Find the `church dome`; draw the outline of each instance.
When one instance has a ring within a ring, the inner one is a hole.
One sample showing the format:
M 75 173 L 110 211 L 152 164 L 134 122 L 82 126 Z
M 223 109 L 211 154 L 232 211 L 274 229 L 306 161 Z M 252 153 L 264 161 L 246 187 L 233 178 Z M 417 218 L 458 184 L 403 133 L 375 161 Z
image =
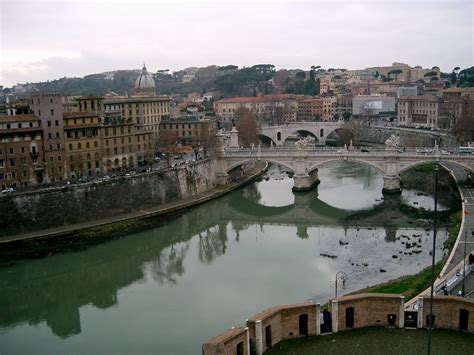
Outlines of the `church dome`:
M 136 80 L 135 85 L 135 89 L 142 89 L 155 88 L 155 83 L 152 76 L 147 70 L 145 64 L 142 69 L 142 71 Z

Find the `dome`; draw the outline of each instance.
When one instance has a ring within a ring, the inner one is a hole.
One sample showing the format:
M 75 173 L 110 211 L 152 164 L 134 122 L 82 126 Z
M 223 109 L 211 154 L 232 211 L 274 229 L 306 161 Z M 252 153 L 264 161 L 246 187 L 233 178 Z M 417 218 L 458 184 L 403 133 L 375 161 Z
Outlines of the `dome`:
M 135 89 L 145 89 L 150 88 L 155 89 L 155 83 L 151 74 L 150 73 L 149 74 L 144 64 L 141 73 L 136 80 L 135 85 Z

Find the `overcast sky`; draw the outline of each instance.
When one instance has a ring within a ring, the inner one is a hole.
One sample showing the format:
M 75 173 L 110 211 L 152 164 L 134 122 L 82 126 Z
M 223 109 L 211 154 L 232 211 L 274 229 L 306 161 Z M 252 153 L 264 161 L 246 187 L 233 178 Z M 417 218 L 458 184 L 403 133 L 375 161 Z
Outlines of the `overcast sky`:
M 96 1 L 0 0 L 0 70 L 0 85 L 9 86 L 20 83 L 77 76 L 119 69 L 138 69 L 145 62 L 150 71 L 161 69 L 177 70 L 192 66 L 223 65 L 234 64 L 240 67 L 261 63 L 272 63 L 278 68 L 308 68 L 312 65 L 356 69 L 379 65 L 389 65 L 395 61 L 426 67 L 438 66 L 444 71 L 451 71 L 455 66 L 468 67 L 474 64 L 473 31 L 473 1 L 439 0 L 424 1 L 385 0 L 363 1 L 241 1 L 132 1 Z

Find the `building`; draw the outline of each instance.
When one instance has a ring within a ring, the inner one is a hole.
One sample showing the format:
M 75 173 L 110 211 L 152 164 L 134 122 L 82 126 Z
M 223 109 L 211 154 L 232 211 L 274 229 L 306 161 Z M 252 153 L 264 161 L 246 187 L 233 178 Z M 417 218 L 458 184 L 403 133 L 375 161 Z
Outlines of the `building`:
M 303 97 L 302 95 L 284 94 L 275 94 L 271 95 L 260 95 L 256 97 L 238 97 L 219 100 L 214 103 L 214 110 L 218 118 L 225 122 L 231 122 L 235 117 L 235 113 L 237 109 L 242 107 L 246 108 L 256 115 L 260 121 L 270 122 L 275 124 L 279 124 L 290 121 L 296 120 L 298 106 L 297 101 Z
M 298 101 L 298 120 L 303 121 L 307 121 L 320 120 L 323 115 L 323 98 L 307 98 Z
M 16 188 L 21 186 L 25 186 L 44 182 L 45 173 L 43 135 L 43 130 L 40 119 L 34 115 L 18 115 L 4 116 L 0 117 L 0 186 L 2 190 L 8 187 Z
M 358 116 L 370 116 L 377 115 L 383 113 L 390 113 L 395 112 L 395 98 L 383 95 L 358 95 L 354 96 L 352 104 L 352 111 L 353 115 Z
M 217 120 L 215 117 L 202 119 L 192 116 L 185 116 L 177 118 L 164 120 L 160 123 L 160 140 L 165 145 L 180 144 L 194 146 L 204 146 L 209 144 L 209 140 L 212 140 L 217 132 Z
M 441 98 L 435 96 L 428 95 L 424 96 L 410 96 L 400 97 L 398 101 L 398 122 L 400 125 L 413 126 L 418 126 L 430 128 L 438 128 L 440 125 L 440 116 L 442 104 L 443 102 Z
M 62 180 L 66 178 L 65 148 L 63 112 L 62 99 L 61 94 L 57 92 L 35 92 L 31 94 L 30 103 L 30 107 L 33 112 L 41 121 L 41 125 L 43 129 L 44 141 L 45 173 L 44 178 L 46 182 Z
M 385 78 L 390 79 L 396 81 L 409 82 L 413 82 L 419 80 L 424 80 L 426 74 L 430 72 L 436 72 L 438 79 L 440 76 L 440 69 L 436 67 L 429 69 L 428 68 L 424 69 L 419 66 L 411 67 L 407 64 L 394 62 L 391 66 L 381 66 L 368 68 L 363 71 L 368 74 L 377 77 Z
M 352 104 L 353 96 L 351 95 L 339 95 L 341 96 L 337 96 L 336 103 L 336 112 L 339 116 L 341 119 L 344 113 L 345 112 L 349 112 L 352 116 Z
M 141 73 L 136 80 L 134 94 L 132 97 L 115 96 L 107 97 L 103 100 L 104 110 L 109 111 L 119 110 L 126 121 L 130 119 L 135 126 L 136 131 L 152 133 L 152 144 L 156 150 L 158 145 L 160 120 L 170 116 L 170 106 L 171 98 L 167 96 L 156 96 L 155 91 L 155 84 L 152 75 L 148 73 L 146 67 L 144 66 Z
M 110 104 L 105 105 L 106 100 L 101 97 L 78 98 L 78 111 L 64 113 L 65 120 L 66 144 L 68 159 L 68 173 L 71 178 L 96 175 L 116 171 L 124 171 L 145 164 L 153 159 L 154 153 L 154 132 L 150 130 L 144 130 L 129 117 L 123 116 L 119 104 L 116 108 Z
M 65 141 L 67 160 L 67 174 L 69 178 L 78 178 L 84 176 L 100 175 L 102 171 L 102 157 L 101 140 L 99 134 L 100 123 L 101 119 L 99 115 L 100 107 L 100 98 L 87 98 L 85 99 L 78 99 L 79 107 L 79 111 L 73 112 L 64 112 L 64 119 Z
M 399 86 L 397 90 L 397 98 L 399 98 L 403 96 L 417 96 L 418 94 L 418 90 L 417 86 Z

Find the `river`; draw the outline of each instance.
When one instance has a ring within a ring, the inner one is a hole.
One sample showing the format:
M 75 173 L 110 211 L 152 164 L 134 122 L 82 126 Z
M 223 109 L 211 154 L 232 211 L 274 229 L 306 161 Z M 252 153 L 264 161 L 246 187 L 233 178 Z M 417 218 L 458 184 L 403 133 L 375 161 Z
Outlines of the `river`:
M 347 274 L 346 288 L 338 290 L 342 294 L 408 274 L 416 273 L 431 263 L 430 249 L 432 232 L 429 221 L 416 220 L 395 208 L 401 203 L 413 204 L 420 195 L 414 192 L 386 198 L 382 195 L 383 178 L 374 168 L 346 162 L 330 163 L 318 171 L 321 184 L 311 192 L 294 194 L 290 191 L 294 181 L 274 166 L 266 173 L 266 178 L 215 200 L 172 216 L 151 221 L 147 230 L 93 245 L 70 246 L 70 251 L 52 251 L 50 255 L 24 258 L 16 257 L 0 261 L 0 354 L 76 354 L 80 353 L 123 354 L 199 354 L 202 343 L 232 326 L 244 325 L 245 319 L 269 306 L 296 302 L 312 299 L 323 302 L 334 295 L 334 277 L 339 270 Z M 437 260 L 443 255 L 442 243 L 447 237 L 446 229 L 442 226 L 438 232 Z M 423 196 L 423 206 L 429 205 L 431 196 Z

